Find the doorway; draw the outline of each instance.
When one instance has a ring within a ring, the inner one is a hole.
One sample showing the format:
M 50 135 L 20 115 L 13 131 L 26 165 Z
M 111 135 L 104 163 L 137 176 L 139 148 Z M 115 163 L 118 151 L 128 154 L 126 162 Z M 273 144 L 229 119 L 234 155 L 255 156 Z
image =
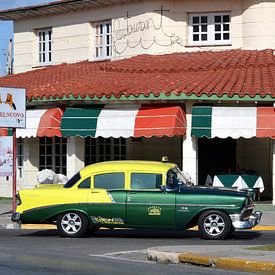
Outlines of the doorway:
M 213 178 L 216 173 L 236 171 L 236 140 L 229 138 L 224 139 L 216 138 L 208 139 L 210 138 L 202 137 L 204 138 L 199 138 L 198 143 L 198 157 L 199 185 L 204 185 L 206 178 L 208 174 Z

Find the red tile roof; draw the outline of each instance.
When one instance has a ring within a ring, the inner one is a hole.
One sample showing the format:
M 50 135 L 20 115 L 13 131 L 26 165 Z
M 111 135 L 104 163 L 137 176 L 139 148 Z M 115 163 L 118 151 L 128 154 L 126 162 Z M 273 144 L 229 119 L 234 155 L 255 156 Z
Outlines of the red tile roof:
M 123 95 L 127 97 L 131 95 L 137 96 L 142 94 L 147 96 L 151 93 L 157 96 L 163 93 L 168 96 L 173 93 L 179 95 L 183 93 L 188 96 L 193 95 L 200 96 L 204 94 L 208 96 L 216 95 L 220 97 L 224 95 L 231 97 L 235 95 L 242 97 L 247 95 L 252 98 L 258 95 L 262 97 L 269 95 L 275 99 L 275 58 L 273 49 L 259 51 L 255 50 L 234 50 L 215 52 L 210 51 L 186 53 L 178 53 L 163 55 L 142 55 L 118 61 L 90 62 L 86 61 L 73 64 L 64 64 L 52 66 L 27 72 L 0 78 L 0 86 L 19 87 L 25 87 L 27 91 L 27 96 L 30 101 L 32 97 L 37 99 L 53 97 L 60 98 L 71 95 L 84 97 L 88 96 L 101 98 L 103 96 L 109 97 L 114 96 L 118 98 Z

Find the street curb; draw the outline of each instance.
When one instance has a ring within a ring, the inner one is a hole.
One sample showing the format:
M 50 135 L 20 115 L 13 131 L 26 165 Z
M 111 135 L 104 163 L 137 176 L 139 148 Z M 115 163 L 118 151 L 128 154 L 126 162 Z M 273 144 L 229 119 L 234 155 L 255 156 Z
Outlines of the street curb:
M 21 229 L 33 229 L 40 230 L 53 229 L 57 229 L 57 226 L 52 224 L 21 224 Z
M 256 226 L 253 228 L 249 230 L 256 231 L 273 231 L 275 230 L 275 226 L 273 224 L 272 226 L 268 225 L 264 226 L 265 225 L 259 225 L 261 226 Z
M 56 225 L 50 224 L 22 224 L 21 227 L 23 229 L 55 229 L 57 228 Z M 275 231 L 275 226 L 257 226 L 248 230 L 257 231 Z M 198 230 L 198 227 L 192 227 L 194 228 L 190 228 L 189 230 Z
M 184 263 L 207 266 L 213 266 L 220 269 L 223 269 L 239 271 L 263 273 L 268 274 L 275 274 L 275 262 L 256 261 L 244 259 L 234 258 L 211 257 L 203 255 L 185 252 L 179 254 L 179 261 Z
M 147 259 L 150 261 L 155 261 L 159 263 L 169 264 L 170 263 L 176 264 L 179 263 L 179 253 L 173 252 L 167 252 L 159 250 L 157 248 L 147 249 Z
M 248 230 L 255 231 L 275 231 L 275 226 L 273 225 L 258 225 L 254 227 L 253 228 L 244 230 L 245 231 L 250 231 Z M 188 229 L 188 230 L 192 230 L 196 231 L 198 230 L 198 226 L 194 226 L 194 227 Z
M 175 252 L 168 252 L 162 251 L 157 248 L 152 248 L 147 250 L 147 259 L 151 261 L 155 261 L 159 263 L 175 263 L 173 264 L 181 263 L 204 266 L 207 267 L 214 267 L 218 269 L 224 269 L 229 270 L 251 272 L 256 273 L 275 274 L 275 262 L 256 261 L 244 259 L 232 258 L 226 258 L 210 256 L 206 256 L 201 254 L 197 254 L 186 252 L 177 253 Z

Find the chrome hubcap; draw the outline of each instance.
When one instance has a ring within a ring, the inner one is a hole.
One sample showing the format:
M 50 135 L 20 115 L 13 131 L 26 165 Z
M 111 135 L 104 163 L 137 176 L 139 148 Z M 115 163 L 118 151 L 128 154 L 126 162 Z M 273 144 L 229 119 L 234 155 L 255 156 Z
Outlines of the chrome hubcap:
M 74 234 L 78 232 L 81 228 L 82 224 L 82 221 L 79 215 L 75 213 L 68 213 L 62 217 L 61 224 L 63 230 L 68 234 Z
M 207 233 L 212 236 L 217 236 L 221 234 L 224 230 L 225 228 L 225 224 L 224 220 L 220 215 L 216 214 L 212 214 L 212 215 L 207 216 L 204 221 L 204 228 Z

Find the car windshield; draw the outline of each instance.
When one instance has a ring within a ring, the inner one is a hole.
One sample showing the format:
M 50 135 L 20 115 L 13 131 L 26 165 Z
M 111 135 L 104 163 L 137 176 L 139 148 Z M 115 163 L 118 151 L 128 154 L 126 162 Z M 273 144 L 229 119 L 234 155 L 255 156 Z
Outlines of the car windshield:
M 187 180 L 182 173 L 178 168 L 179 167 L 177 167 L 168 171 L 167 176 L 166 187 L 169 189 L 178 189 L 180 185 L 186 185 Z
M 76 184 L 81 178 L 80 174 L 78 171 L 75 175 L 70 178 L 64 186 L 64 188 L 69 188 Z

